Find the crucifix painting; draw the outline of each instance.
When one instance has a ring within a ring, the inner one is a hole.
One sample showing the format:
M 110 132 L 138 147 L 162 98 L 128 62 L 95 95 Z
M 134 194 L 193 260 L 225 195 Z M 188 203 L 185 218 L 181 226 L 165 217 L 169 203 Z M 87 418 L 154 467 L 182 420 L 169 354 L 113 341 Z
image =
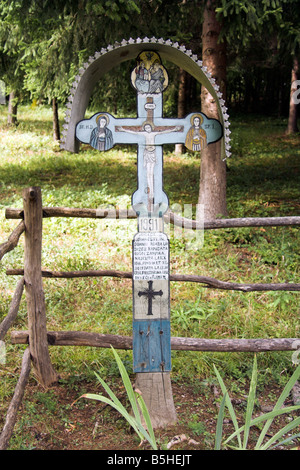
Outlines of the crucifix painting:
M 172 132 L 183 132 L 183 126 L 160 126 L 156 127 L 153 121 L 153 117 L 152 113 L 148 113 L 148 119 L 140 126 L 116 126 L 115 130 L 118 132 L 125 132 L 143 135 L 145 142 L 143 149 L 143 166 L 146 170 L 147 186 L 146 190 L 148 202 L 147 205 L 148 212 L 152 213 L 154 209 L 154 170 L 157 160 L 155 138 L 158 134 L 166 134 Z

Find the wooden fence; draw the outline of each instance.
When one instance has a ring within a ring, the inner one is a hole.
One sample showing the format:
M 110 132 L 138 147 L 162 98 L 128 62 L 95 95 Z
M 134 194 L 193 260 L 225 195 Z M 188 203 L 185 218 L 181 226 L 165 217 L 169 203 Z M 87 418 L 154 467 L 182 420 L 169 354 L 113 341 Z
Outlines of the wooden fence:
M 47 331 L 45 301 L 42 283 L 42 277 L 55 278 L 103 277 L 132 278 L 132 273 L 113 270 L 95 270 L 66 272 L 43 270 L 41 264 L 42 242 L 42 218 L 50 217 L 110 218 L 110 213 L 105 211 L 100 215 L 96 209 L 82 209 L 58 207 L 43 207 L 41 189 L 36 186 L 23 190 L 23 209 L 7 209 L 5 214 L 7 219 L 22 219 L 6 241 L 0 245 L 0 259 L 7 253 L 16 247 L 22 234 L 25 238 L 24 249 L 24 269 L 7 269 L 7 275 L 16 275 L 21 276 L 17 284 L 8 313 L 0 325 L 0 342 L 4 339 L 17 316 L 20 303 L 25 287 L 28 317 L 28 331 L 11 331 L 11 344 L 30 344 L 24 352 L 20 376 L 7 413 L 6 419 L 0 438 L 0 450 L 7 449 L 17 417 L 17 412 L 22 400 L 32 365 L 41 384 L 46 387 L 57 381 L 57 375 L 51 363 L 49 352 L 49 345 L 65 346 L 70 345 L 108 348 L 112 346 L 117 349 L 132 349 L 132 337 L 116 335 L 74 331 Z M 174 350 L 214 351 L 230 352 L 245 351 L 251 352 L 270 351 L 287 351 L 298 350 L 300 340 L 296 338 L 242 339 L 209 339 L 172 337 L 170 347 Z M 242 284 L 222 281 L 209 277 L 193 275 L 170 274 L 170 281 L 185 282 L 196 282 L 207 288 L 234 290 L 245 292 L 262 291 L 300 291 L 300 284 L 285 283 L 271 284 Z M 300 217 L 285 217 L 222 219 L 204 222 L 204 230 L 241 227 L 282 226 L 300 226 Z M 166 221 L 177 226 L 192 229 L 198 228 L 195 221 L 183 218 L 169 211 L 165 216 Z M 135 218 L 136 216 L 117 211 L 112 214 L 113 218 Z

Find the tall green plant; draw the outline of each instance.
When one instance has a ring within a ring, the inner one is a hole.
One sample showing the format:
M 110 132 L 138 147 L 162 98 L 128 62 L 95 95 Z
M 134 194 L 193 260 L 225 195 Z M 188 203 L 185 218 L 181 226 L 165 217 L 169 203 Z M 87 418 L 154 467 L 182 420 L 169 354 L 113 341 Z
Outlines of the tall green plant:
M 286 407 L 282 408 L 284 402 L 293 387 L 300 376 L 300 364 L 296 369 L 284 388 L 272 411 L 253 419 L 252 418 L 256 395 L 257 377 L 257 360 L 255 355 L 246 411 L 245 424 L 241 427 L 238 426 L 236 415 L 223 380 L 215 365 L 214 367 L 219 383 L 223 393 L 223 399 L 219 410 L 215 441 L 215 450 L 221 450 L 223 428 L 222 424 L 224 420 L 225 405 L 227 407 L 234 425 L 235 430 L 223 443 L 224 448 L 236 437 L 238 441 L 238 446 L 227 446 L 234 449 L 243 450 L 247 450 L 249 441 L 250 432 L 250 428 L 264 422 L 266 422 L 262 430 L 254 448 L 256 450 L 266 450 L 270 448 L 274 448 L 287 443 L 300 436 L 300 434 L 296 434 L 281 441 L 282 437 L 300 425 L 300 417 L 295 418 L 288 424 L 279 430 L 275 435 L 264 442 L 267 433 L 274 419 L 279 415 L 288 413 L 300 409 L 300 405 Z M 241 437 L 243 432 L 243 442 Z
M 120 372 L 127 394 L 133 412 L 133 416 L 129 413 L 110 388 L 96 372 L 95 375 L 109 396 L 110 398 L 97 394 L 84 394 L 79 398 L 86 398 L 100 401 L 109 405 L 118 411 L 127 421 L 137 434 L 142 441 L 147 440 L 153 449 L 157 451 L 157 446 L 155 437 L 149 413 L 146 405 L 142 397 L 138 392 L 134 391 L 127 372 L 119 356 L 112 346 L 112 350 Z M 146 426 L 142 425 L 141 415 L 143 416 Z

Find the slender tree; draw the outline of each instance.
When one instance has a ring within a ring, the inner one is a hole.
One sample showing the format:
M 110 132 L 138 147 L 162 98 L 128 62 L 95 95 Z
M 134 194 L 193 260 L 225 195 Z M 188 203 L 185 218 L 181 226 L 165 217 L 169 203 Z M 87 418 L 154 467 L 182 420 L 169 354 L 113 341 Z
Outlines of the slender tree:
M 289 112 L 288 123 L 286 132 L 289 134 L 299 132 L 298 122 L 297 122 L 299 115 L 299 103 L 296 102 L 295 97 L 295 93 L 297 89 L 298 80 L 300 79 L 300 32 L 299 28 L 300 16 L 299 2 L 292 0 L 287 0 L 286 4 L 283 7 L 283 18 L 282 27 L 279 35 L 281 48 L 283 49 L 285 55 L 290 59 L 291 77 L 290 97 L 289 104 Z
M 17 116 L 18 102 L 24 93 L 23 89 L 24 85 L 23 80 L 24 74 L 19 66 L 20 54 L 19 44 L 21 40 L 22 34 L 20 27 L 12 23 L 12 17 L 10 7 L 10 3 L 6 0 L 0 0 L 0 77 L 5 83 L 6 87 L 6 91 L 9 95 L 8 110 L 8 114 L 7 121 L 8 125 L 15 125 L 17 122 Z
M 198 202 L 204 206 L 204 215 L 205 219 L 213 219 L 219 216 L 227 216 L 226 193 L 226 164 L 221 157 L 221 142 L 219 141 L 206 147 L 201 153 L 200 181 Z M 221 23 L 217 20 L 216 11 L 216 0 L 208 0 L 205 5 L 203 18 L 202 39 L 202 55 L 203 65 L 206 66 L 219 86 L 224 98 L 226 98 L 226 42 L 219 40 L 221 28 Z M 208 91 L 202 86 L 201 97 L 201 108 L 202 112 L 210 117 L 218 119 L 218 115 L 217 104 Z
M 215 79 L 226 102 L 226 65 L 227 61 L 226 44 L 233 42 L 238 53 L 240 45 L 244 47 L 250 44 L 254 34 L 259 35 L 267 28 L 270 34 L 282 27 L 282 16 L 283 4 L 290 0 L 249 0 L 242 2 L 238 0 L 206 0 L 204 7 L 202 35 L 202 61 Z M 206 219 L 212 219 L 218 216 L 227 216 L 226 193 L 226 164 L 221 159 L 220 142 L 208 146 L 202 151 L 201 158 L 199 197 L 199 203 L 204 205 L 204 214 Z M 202 111 L 211 117 L 218 118 L 216 104 L 209 93 L 203 87 L 201 95 Z
M 290 94 L 289 113 L 287 129 L 287 134 L 291 134 L 299 132 L 298 123 L 297 123 L 299 104 L 295 100 L 295 93 L 297 89 L 297 82 L 300 76 L 300 67 L 299 62 L 297 57 L 294 57 L 292 70 L 291 77 L 291 89 Z
M 186 114 L 186 92 L 187 74 L 184 69 L 179 69 L 179 74 L 178 99 L 177 114 L 178 118 L 183 118 Z M 183 153 L 183 149 L 184 145 L 182 144 L 176 144 L 175 147 L 175 154 L 179 155 Z

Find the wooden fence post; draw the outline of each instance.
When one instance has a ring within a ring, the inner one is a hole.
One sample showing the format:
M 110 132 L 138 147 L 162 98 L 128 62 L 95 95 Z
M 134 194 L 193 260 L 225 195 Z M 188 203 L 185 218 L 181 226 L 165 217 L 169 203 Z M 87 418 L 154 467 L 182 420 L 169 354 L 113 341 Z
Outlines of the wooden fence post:
M 49 353 L 48 347 L 46 323 L 46 311 L 42 280 L 41 263 L 42 235 L 42 202 L 41 189 L 37 187 L 30 187 L 23 190 L 23 198 L 25 233 L 24 260 L 24 274 L 28 316 L 29 342 L 30 352 L 35 372 L 40 383 L 46 387 L 57 381 L 57 375 L 52 366 Z

